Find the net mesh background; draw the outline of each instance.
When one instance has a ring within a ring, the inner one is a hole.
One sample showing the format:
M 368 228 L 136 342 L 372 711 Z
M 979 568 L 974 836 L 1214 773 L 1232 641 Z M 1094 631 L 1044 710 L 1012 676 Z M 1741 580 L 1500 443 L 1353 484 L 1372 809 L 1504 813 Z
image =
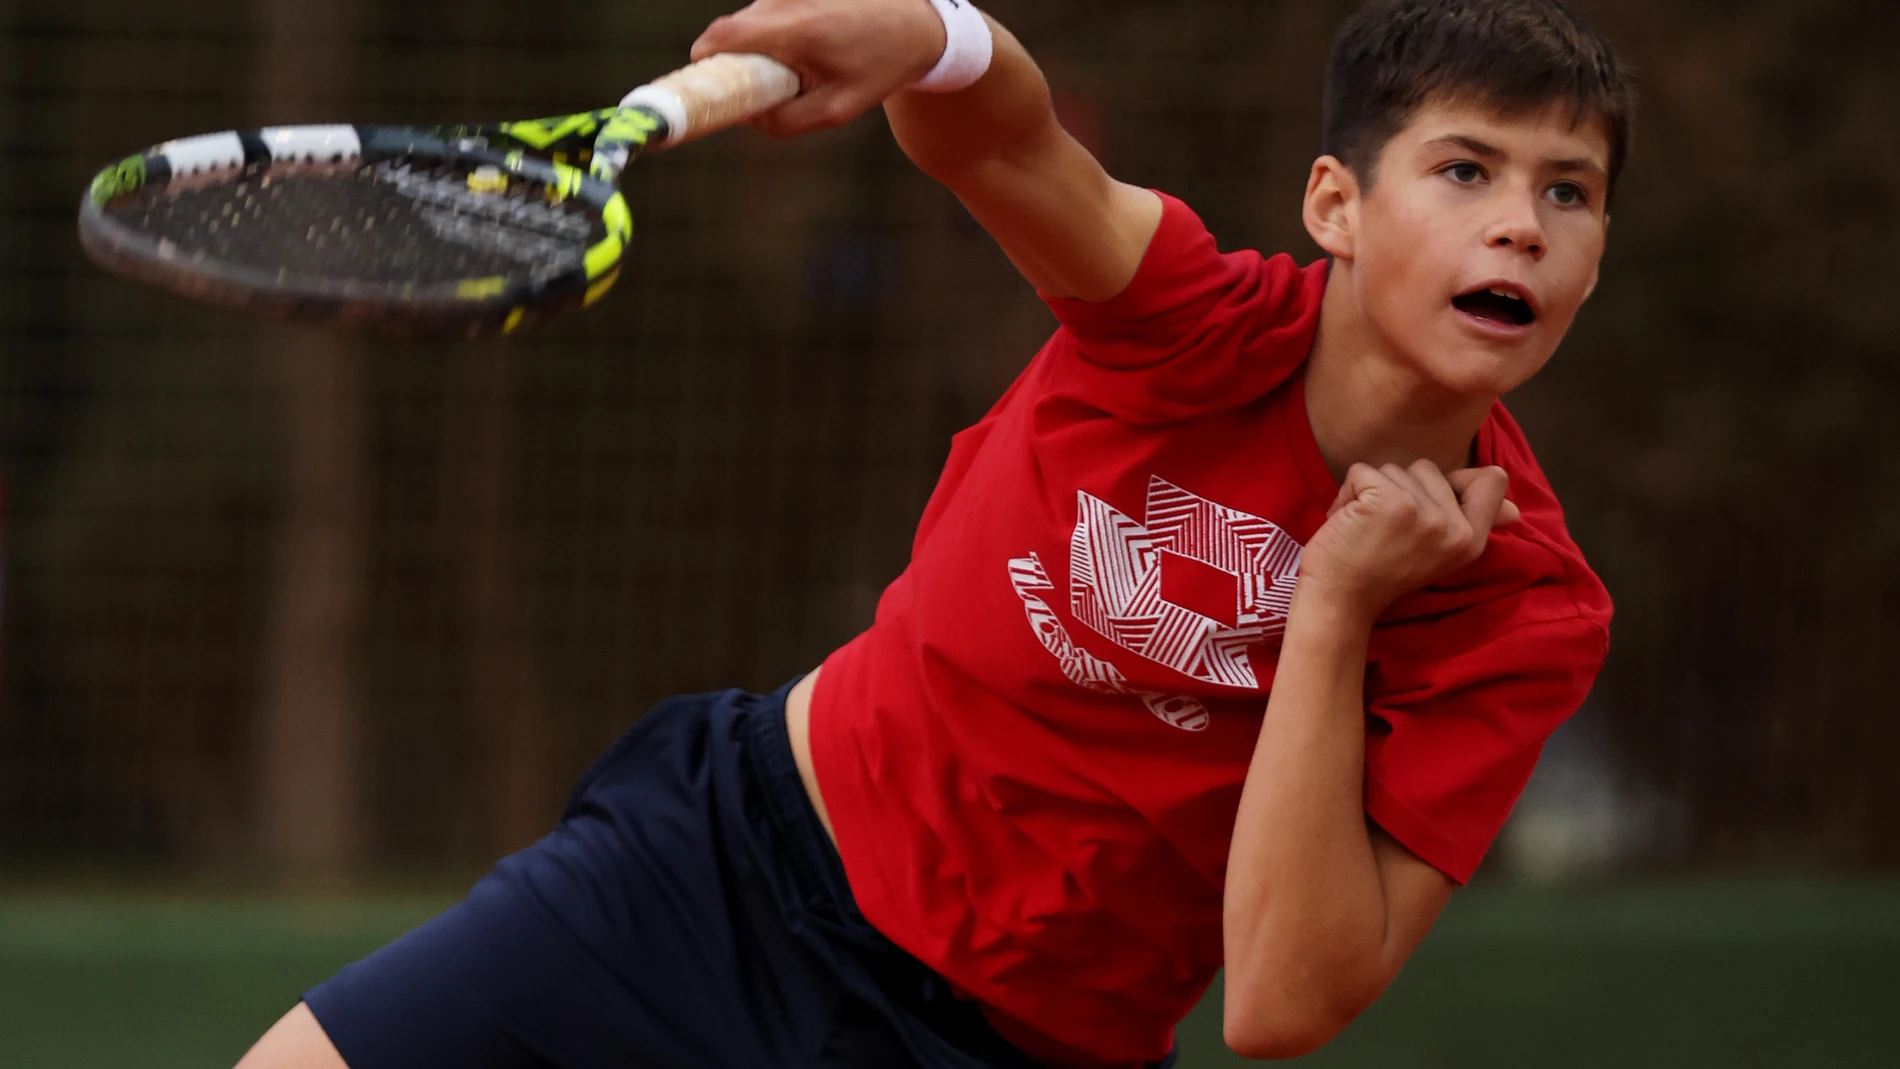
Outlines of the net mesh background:
M 782 146 L 746 132 L 638 163 L 626 182 L 637 234 L 616 292 L 597 308 L 500 343 L 423 344 L 328 336 L 203 309 L 117 281 L 84 262 L 72 232 L 79 191 L 106 160 L 166 137 L 273 122 L 438 121 L 551 115 L 596 106 L 678 63 L 719 4 L 503 3 L 86 3 L 0 1 L 0 488 L 4 493 L 4 688 L 0 692 L 0 868 L 81 864 L 209 871 L 386 871 L 478 863 L 543 831 L 586 761 L 655 700 L 674 691 L 779 685 L 867 625 L 882 586 L 897 574 L 952 434 L 982 414 L 1054 326 L 1045 309 L 953 199 L 909 168 L 878 117 Z M 1745 4 L 1705 20 L 1696 5 L 1604 0 L 1590 7 L 1651 77 L 1634 165 L 1620 192 L 1604 284 L 1551 369 L 1511 403 L 1568 507 L 1574 533 L 1620 600 L 1612 660 L 1577 728 L 1603 756 L 1594 775 L 1645 802 L 1671 842 L 1624 865 L 1874 867 L 1900 861 L 1900 730 L 1889 683 L 1900 625 L 1900 422 L 1893 420 L 1900 324 L 1886 257 L 1900 235 L 1900 158 L 1866 135 L 1897 128 L 1893 21 L 1877 3 Z M 1317 254 L 1299 227 L 1298 201 L 1316 144 L 1324 40 L 1350 4 L 1206 0 L 997 2 L 992 9 L 1035 50 L 1057 88 L 1064 121 L 1122 177 L 1176 192 L 1200 211 L 1224 244 Z

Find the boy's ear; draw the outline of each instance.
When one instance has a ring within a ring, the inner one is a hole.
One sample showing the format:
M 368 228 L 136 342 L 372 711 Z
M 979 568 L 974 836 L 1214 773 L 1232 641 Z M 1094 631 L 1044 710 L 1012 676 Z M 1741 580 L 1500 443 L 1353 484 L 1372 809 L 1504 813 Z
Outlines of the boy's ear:
M 1357 178 L 1343 162 L 1329 154 L 1315 160 L 1310 174 L 1303 207 L 1304 224 L 1310 236 L 1329 256 L 1349 262 L 1353 259 L 1357 211 L 1360 192 Z

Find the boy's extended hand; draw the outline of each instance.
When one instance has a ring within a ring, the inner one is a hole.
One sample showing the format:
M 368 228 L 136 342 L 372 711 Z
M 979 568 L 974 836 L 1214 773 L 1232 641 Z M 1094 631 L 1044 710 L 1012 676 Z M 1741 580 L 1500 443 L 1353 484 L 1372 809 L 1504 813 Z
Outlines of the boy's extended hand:
M 1432 461 L 1420 460 L 1410 466 L 1353 464 L 1325 522 L 1302 557 L 1300 593 L 1335 600 L 1335 605 L 1370 623 L 1399 598 L 1475 560 L 1482 554 L 1493 526 L 1517 521 L 1518 508 L 1504 499 L 1509 477 L 1498 467 L 1463 469 L 1445 475 Z
M 752 52 L 770 56 L 798 72 L 805 91 L 796 99 L 755 120 L 754 125 L 775 137 L 787 137 L 847 123 L 929 72 L 945 50 L 946 34 L 942 21 L 927 0 L 757 0 L 744 9 L 715 20 L 693 45 L 690 56 L 695 61 L 717 53 Z

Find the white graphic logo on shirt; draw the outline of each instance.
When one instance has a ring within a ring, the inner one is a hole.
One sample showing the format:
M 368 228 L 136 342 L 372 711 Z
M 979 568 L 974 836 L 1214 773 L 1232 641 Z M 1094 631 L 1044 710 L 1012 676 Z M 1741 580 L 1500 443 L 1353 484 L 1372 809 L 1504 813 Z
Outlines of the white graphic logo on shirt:
M 1246 648 L 1283 631 L 1303 547 L 1272 522 L 1204 499 L 1158 477 L 1150 477 L 1144 522 L 1138 522 L 1087 492 L 1078 492 L 1078 521 L 1071 538 L 1070 609 L 1079 622 L 1124 649 L 1204 683 L 1247 689 L 1260 685 Z M 1010 560 L 1010 577 L 1039 640 L 1057 659 L 1070 681 L 1097 692 L 1136 695 L 1163 721 L 1188 731 L 1204 730 L 1208 711 L 1194 699 L 1131 689 L 1118 669 L 1079 647 L 1040 595 L 1055 590 L 1038 556 Z
M 1162 721 L 1187 731 L 1196 732 L 1206 729 L 1210 721 L 1208 712 L 1198 699 L 1130 688 L 1119 669 L 1094 657 L 1074 643 L 1066 628 L 1040 595 L 1056 590 L 1038 556 L 1033 553 L 1028 557 L 1009 560 L 1011 583 L 1025 605 L 1026 614 L 1037 637 L 1060 664 L 1065 675 L 1078 685 L 1100 693 L 1136 696 Z

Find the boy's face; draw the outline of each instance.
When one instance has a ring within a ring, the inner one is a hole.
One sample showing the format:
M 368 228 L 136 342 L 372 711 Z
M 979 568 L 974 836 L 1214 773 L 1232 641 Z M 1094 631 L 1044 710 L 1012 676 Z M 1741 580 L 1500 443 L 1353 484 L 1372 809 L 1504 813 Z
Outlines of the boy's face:
M 1347 188 L 1334 204 L 1332 223 L 1313 234 L 1335 256 L 1350 263 L 1349 281 L 1366 326 L 1427 377 L 1458 394 L 1471 397 L 1504 395 L 1536 373 L 1554 352 L 1595 283 L 1606 238 L 1608 139 L 1599 122 L 1572 123 L 1569 109 L 1559 106 L 1528 114 L 1502 115 L 1480 105 L 1429 104 L 1385 146 L 1370 190 L 1344 172 L 1337 179 Z M 1309 227 L 1314 226 L 1313 193 L 1309 191 Z

